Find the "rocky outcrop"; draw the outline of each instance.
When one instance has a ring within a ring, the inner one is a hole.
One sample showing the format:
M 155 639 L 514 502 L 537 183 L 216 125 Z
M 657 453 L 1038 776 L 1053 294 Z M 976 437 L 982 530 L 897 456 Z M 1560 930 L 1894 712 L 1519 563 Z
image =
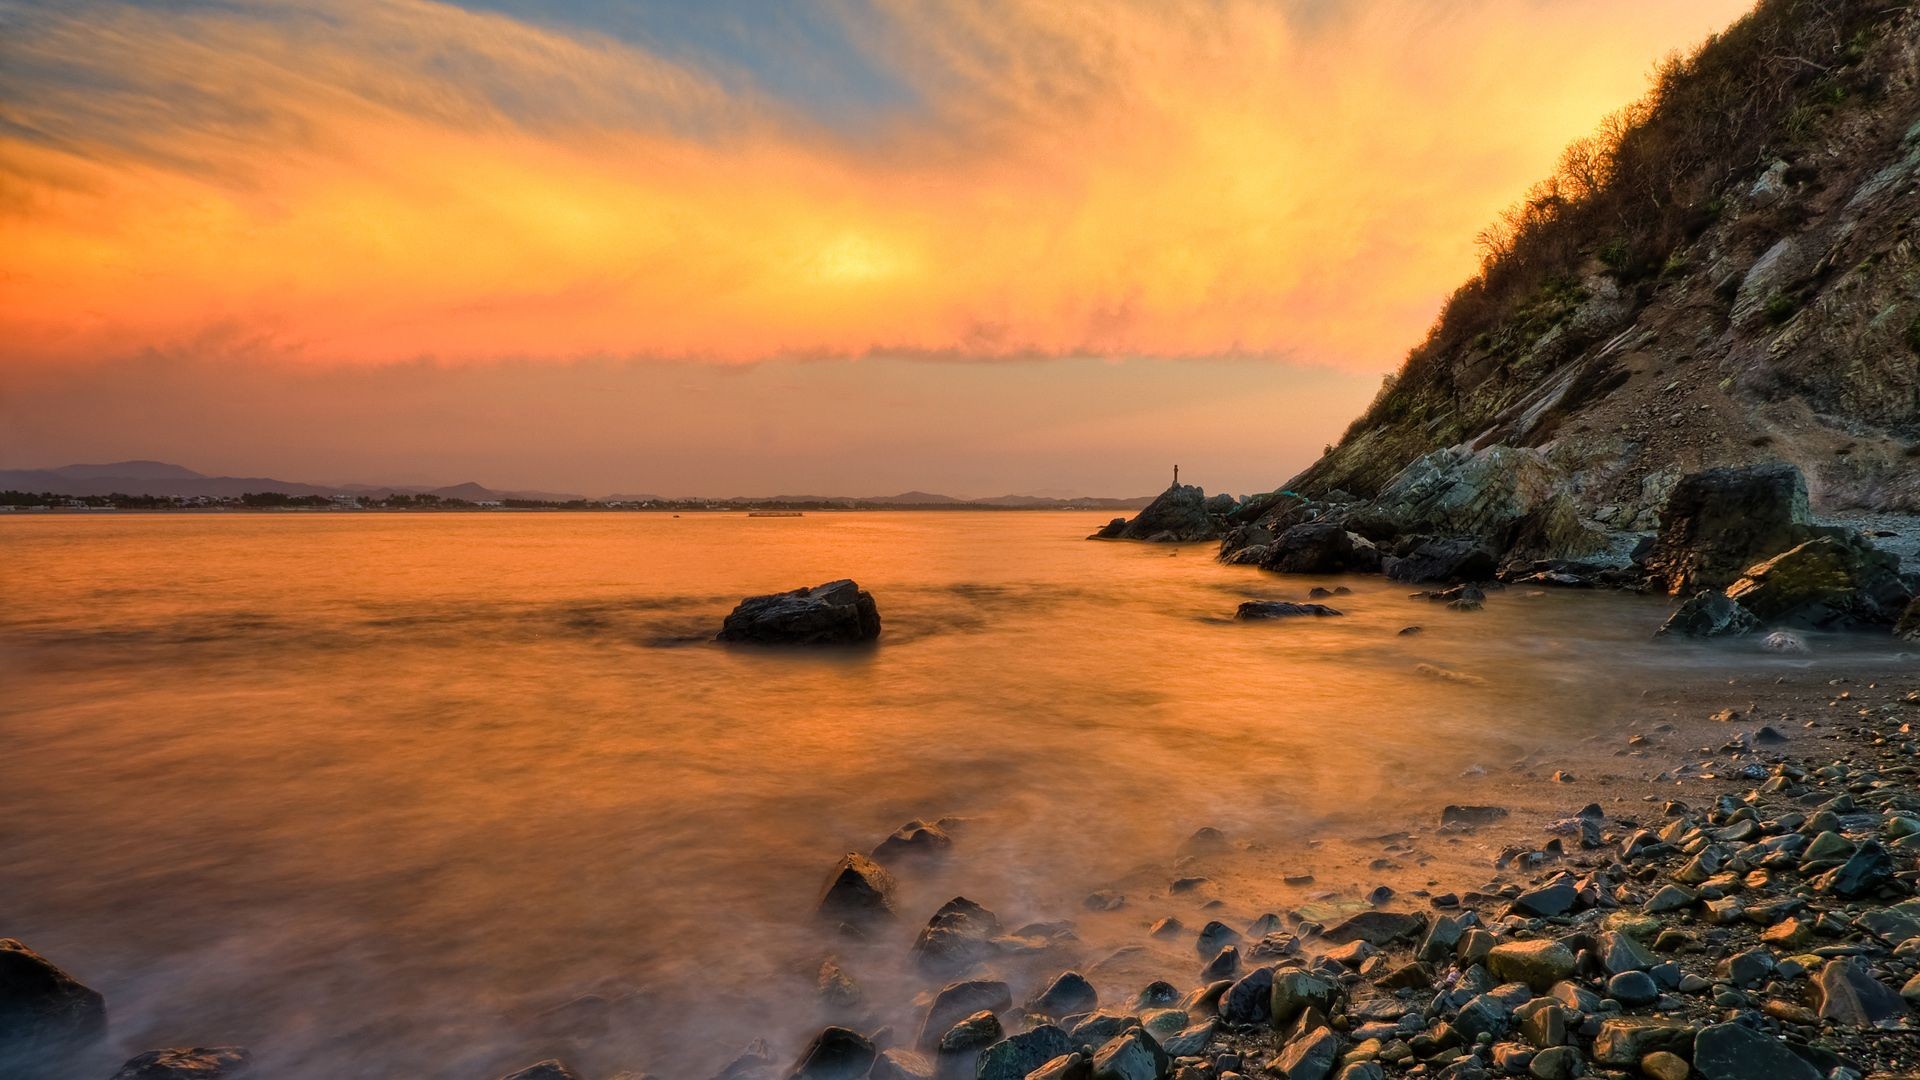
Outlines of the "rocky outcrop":
M 1823 629 L 1841 629 L 1894 625 L 1913 598 L 1898 572 L 1899 559 L 1873 547 L 1870 542 L 1856 536 L 1825 536 L 1804 543 L 1748 569 L 1743 577 L 1728 587 L 1725 595 L 1768 625 Z
M 1396 475 L 1373 501 L 1348 516 L 1349 526 L 1371 537 L 1425 536 L 1483 542 L 1503 553 L 1522 551 L 1533 557 L 1560 558 L 1590 555 L 1607 547 L 1603 534 L 1582 522 L 1566 476 L 1537 451 L 1495 444 L 1477 451 L 1461 445 L 1422 456 Z
M 1200 486 L 1175 484 L 1158 496 L 1132 520 L 1116 519 L 1089 538 L 1173 543 L 1219 540 L 1228 528 L 1226 519 L 1238 503 L 1231 495 L 1217 495 L 1209 498 Z
M 18 940 L 0 937 L 0 1075 L 22 1074 L 68 1057 L 106 1034 L 106 1011 L 103 997 Z
M 1791 464 L 1774 463 L 1754 467 L 1712 469 L 1684 477 L 1676 484 L 1662 512 L 1658 538 L 1645 564 L 1651 578 L 1676 595 L 1705 589 L 1724 589 L 1757 563 L 1794 547 L 1815 536 L 1804 475 Z
M 744 599 L 726 618 L 716 640 L 731 643 L 814 645 L 821 644 L 854 644 L 876 640 L 882 627 L 874 598 L 850 579 L 842 579 L 813 587 Z
M 1381 568 L 1382 558 L 1378 549 L 1367 539 L 1334 522 L 1317 522 L 1298 525 L 1288 529 L 1268 545 L 1260 565 L 1262 569 L 1282 573 L 1312 574 L 1373 573 Z
M 140 1054 L 124 1064 L 111 1080 L 235 1080 L 252 1075 L 252 1056 L 243 1048 L 230 1046 L 156 1050 Z M 576 1080 L 575 1075 L 556 1062 L 547 1062 L 513 1074 L 503 1080 Z

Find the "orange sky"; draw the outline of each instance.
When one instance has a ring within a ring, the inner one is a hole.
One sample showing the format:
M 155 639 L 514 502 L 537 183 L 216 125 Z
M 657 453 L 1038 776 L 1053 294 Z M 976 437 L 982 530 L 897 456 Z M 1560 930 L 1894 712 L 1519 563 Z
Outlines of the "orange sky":
M 1259 359 L 1352 372 L 1365 385 L 1393 366 L 1473 264 L 1472 235 L 1549 166 L 1560 146 L 1641 90 L 1653 59 L 1737 17 L 1743 0 L 1425 0 L 1070 4 L 1022 0 L 820 4 L 837 47 L 894 90 L 869 102 L 822 101 L 762 77 L 753 60 L 714 54 L 588 22 L 546 24 L 411 0 L 328 0 L 296 5 L 30 4 L 0 44 L 0 360 L 8 407 L 51 379 L 112 378 L 128 358 L 161 356 L 205 370 L 257 366 L 695 361 L 727 364 L 826 357 L 923 357 L 966 362 L 1054 357 Z M 81 450 L 81 433 L 48 445 L 0 444 L 6 462 Z M 1338 414 L 1305 441 L 1325 441 L 1349 418 Z M 1327 405 L 1351 413 L 1352 387 Z

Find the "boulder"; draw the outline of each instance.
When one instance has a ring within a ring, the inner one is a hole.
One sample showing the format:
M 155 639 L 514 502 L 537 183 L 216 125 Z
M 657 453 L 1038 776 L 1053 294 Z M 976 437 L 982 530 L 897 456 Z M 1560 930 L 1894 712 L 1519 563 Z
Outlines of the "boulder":
M 737 643 L 807 645 L 820 644 L 851 644 L 876 640 L 882 627 L 874 599 L 849 578 L 812 587 L 744 599 L 725 619 L 716 641 Z
M 106 1013 L 103 997 L 16 939 L 0 938 L 0 1075 L 7 1075 L 9 1065 L 23 1068 L 64 1057 L 105 1035 Z
M 1291 527 L 1274 540 L 1259 566 L 1272 572 L 1308 574 L 1372 573 L 1381 569 L 1381 554 L 1373 544 L 1339 524 L 1330 522 L 1312 522 Z
M 1067 971 L 1058 976 L 1049 987 L 1029 1004 L 1029 1012 L 1056 1018 L 1090 1012 L 1098 1006 L 1098 993 L 1085 977 L 1074 971 Z
M 1239 620 L 1264 620 L 1301 617 L 1331 617 L 1342 616 L 1342 612 L 1326 605 L 1309 603 L 1297 603 L 1273 601 L 1248 601 L 1239 605 L 1235 617 Z
M 1339 1038 L 1334 1032 L 1324 1027 L 1318 1027 L 1289 1042 L 1278 1057 L 1268 1062 L 1265 1067 L 1266 1073 L 1289 1080 L 1328 1080 L 1339 1056 Z
M 112 1080 L 225 1080 L 251 1075 L 251 1057 L 247 1050 L 237 1047 L 203 1047 L 148 1051 L 129 1060 L 113 1075 Z M 578 1076 L 556 1060 L 548 1060 L 511 1074 L 501 1080 L 579 1080 Z
M 1865 964 L 1856 957 L 1831 959 L 1821 970 L 1814 985 L 1818 1016 L 1843 1027 L 1870 1028 L 1882 1022 L 1908 1016 L 1909 1008 L 1901 996 L 1874 977 Z
M 1683 477 L 1672 489 L 1662 513 L 1658 536 L 1645 562 L 1651 578 L 1675 595 L 1722 588 L 1737 580 L 1748 567 L 1803 543 L 1814 535 L 1805 478 L 1795 466 L 1779 464 L 1713 469 Z
M 1692 1060 L 1693 1069 L 1705 1080 L 1823 1080 L 1823 1073 L 1778 1040 L 1737 1023 L 1722 1023 L 1703 1028 L 1694 1038 Z
M 1894 865 L 1888 852 L 1877 841 L 1867 840 L 1853 850 L 1841 864 L 1821 875 L 1815 882 L 1815 890 L 1845 899 L 1857 899 L 1870 896 L 1894 881 Z
M 1168 1075 L 1172 1061 L 1157 1042 L 1143 1031 L 1136 1029 L 1119 1034 L 1097 1050 L 1092 1059 L 1092 1080 L 1158 1080 Z
M 916 1044 L 921 1050 L 930 1050 L 936 1045 L 941 1035 L 962 1019 L 977 1012 L 1004 1013 L 1012 1007 L 1010 989 L 1005 982 L 986 980 L 971 980 L 948 984 L 935 997 L 923 1022 Z
M 872 850 L 872 857 L 883 862 L 941 854 L 952 845 L 952 837 L 937 824 L 930 824 L 916 819 L 907 823 L 890 835 Z
M 1920 595 L 1916 595 L 1895 625 L 1894 635 L 1902 640 L 1920 641 Z
M 1276 1026 L 1285 1025 L 1307 1010 L 1314 1009 L 1322 1013 L 1330 1013 L 1339 994 L 1338 984 L 1326 978 L 1299 968 L 1287 968 L 1272 972 L 1269 1019 Z
M 1701 590 L 1682 603 L 1658 630 L 1658 635 L 1697 638 L 1729 637 L 1749 634 L 1759 629 L 1761 624 L 1754 614 L 1721 592 L 1712 590 Z
M 1519 550 L 1541 558 L 1579 557 L 1605 550 L 1605 535 L 1581 522 L 1566 476 L 1538 450 L 1497 445 L 1478 450 L 1456 447 L 1435 451 L 1417 459 L 1395 476 L 1371 503 L 1350 515 L 1349 524 L 1369 536 L 1422 535 L 1481 541 L 1502 554 Z
M 1749 568 L 1744 576 L 1727 588 L 1726 595 L 1766 624 L 1822 629 L 1894 625 L 1913 598 L 1899 574 L 1899 557 L 1879 550 L 1863 537 L 1853 536 L 1825 536 L 1810 540 Z
M 981 1052 L 974 1075 L 976 1080 L 1023 1080 L 1031 1073 L 1057 1058 L 1073 1053 L 1074 1049 L 1065 1031 L 1055 1025 L 1047 1024 L 1014 1035 L 993 1044 Z
M 1545 992 L 1555 984 L 1570 977 L 1575 972 L 1575 958 L 1571 950 L 1557 940 L 1537 939 L 1522 941 L 1508 941 L 1494 946 L 1487 958 L 1487 968 L 1497 979 L 1524 983 L 1536 992 Z
M 918 936 L 912 948 L 913 958 L 922 971 L 937 975 L 950 975 L 963 972 L 991 952 L 990 941 L 1000 930 L 997 918 L 991 911 L 964 897 L 957 897 L 941 907 Z
M 1491 580 L 1498 570 L 1498 556 L 1480 541 L 1465 539 L 1425 539 L 1387 566 L 1386 575 L 1389 579 L 1412 584 L 1431 583 L 1456 583 Z
M 1678 1021 L 1649 1017 L 1622 1017 L 1603 1020 L 1593 1043 L 1593 1058 L 1601 1064 L 1619 1067 L 1633 1067 L 1649 1054 L 1660 1051 L 1684 1055 L 1693 1049 L 1694 1031 Z
M 818 1033 L 802 1052 L 789 1076 L 789 1080 L 860 1080 L 868 1075 L 877 1055 L 875 1045 L 863 1035 L 843 1027 L 829 1026 Z
M 1036 1070 L 1028 1074 L 1025 1080 L 1092 1080 L 1092 1064 L 1088 1057 L 1077 1052 L 1052 1059 Z
M 892 875 L 883 867 L 866 856 L 849 852 L 834 868 L 823 890 L 818 906 L 820 915 L 833 920 L 858 922 L 894 916 L 893 897 L 896 885 Z
M 1427 917 L 1418 913 L 1387 911 L 1367 911 L 1350 916 L 1326 931 L 1324 936 L 1329 943 L 1341 944 L 1360 939 L 1376 947 L 1385 947 L 1400 943 L 1410 943 L 1416 941 L 1427 925 Z
M 1271 967 L 1259 967 L 1247 973 L 1231 984 L 1219 999 L 1219 1014 L 1221 1019 L 1230 1024 L 1249 1025 L 1266 1023 L 1271 1019 L 1274 973 Z
M 1199 486 L 1176 483 L 1158 496 L 1132 520 L 1123 522 L 1118 519 L 1093 535 L 1094 539 L 1117 539 L 1159 542 L 1193 542 L 1220 539 L 1225 533 L 1224 515 L 1234 508 L 1231 496 L 1217 496 L 1211 502 Z
M 879 1051 L 868 1074 L 869 1080 L 933 1080 L 936 1074 L 935 1064 L 923 1054 L 912 1050 L 896 1047 Z

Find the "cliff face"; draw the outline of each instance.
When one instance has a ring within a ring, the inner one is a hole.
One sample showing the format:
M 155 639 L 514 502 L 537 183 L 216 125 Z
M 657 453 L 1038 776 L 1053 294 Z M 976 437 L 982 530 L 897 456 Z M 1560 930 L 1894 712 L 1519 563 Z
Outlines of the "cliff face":
M 1677 478 L 1708 467 L 1785 460 L 1805 471 L 1817 510 L 1920 510 L 1920 32 L 1913 6 L 1849 0 L 1767 0 L 1740 24 L 1664 72 L 1653 94 L 1604 137 L 1575 146 L 1560 176 L 1536 189 L 1492 237 L 1484 273 L 1455 295 L 1430 337 L 1335 448 L 1286 486 L 1313 498 L 1340 491 L 1371 498 L 1420 455 L 1452 445 L 1534 447 L 1565 473 L 1582 515 L 1614 530 L 1650 529 Z

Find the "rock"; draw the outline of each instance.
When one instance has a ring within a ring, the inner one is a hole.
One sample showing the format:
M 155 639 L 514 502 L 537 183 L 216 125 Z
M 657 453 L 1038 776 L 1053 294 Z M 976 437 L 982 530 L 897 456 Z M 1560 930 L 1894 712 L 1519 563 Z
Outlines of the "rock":
M 1269 1020 L 1275 1027 L 1284 1026 L 1308 1010 L 1317 1010 L 1321 1013 L 1331 1013 L 1340 993 L 1338 984 L 1323 976 L 1298 968 L 1283 968 L 1271 972 L 1271 991 L 1269 1005 Z
M 816 975 L 816 991 L 821 1002 L 831 1009 L 847 1009 L 857 1006 L 863 999 L 862 991 L 852 978 L 846 974 L 834 960 L 826 959 Z
M 877 1056 L 876 1048 L 870 1040 L 856 1032 L 842 1027 L 830 1026 L 819 1032 L 802 1052 L 789 1076 L 789 1080 L 858 1080 L 867 1076 Z
M 1541 1050 L 1535 1055 L 1527 1070 L 1535 1080 L 1573 1080 L 1582 1074 L 1583 1064 L 1579 1050 L 1570 1046 L 1555 1046 Z
M 1339 1038 L 1334 1032 L 1324 1027 L 1319 1027 L 1292 1040 L 1283 1049 L 1280 1055 L 1266 1064 L 1265 1072 L 1287 1080 L 1328 1080 L 1339 1055 Z
M 850 579 L 842 579 L 817 586 L 744 599 L 726 618 L 716 640 L 723 642 L 769 644 L 848 644 L 877 640 L 882 626 L 874 599 Z
M 868 1075 L 869 1080 L 933 1080 L 937 1071 L 934 1063 L 922 1054 L 915 1051 L 897 1047 L 879 1051 Z
M 993 1013 L 984 1010 L 965 1017 L 941 1035 L 934 1046 L 938 1061 L 955 1063 L 961 1068 L 976 1061 L 980 1051 L 1001 1040 L 1004 1030 L 998 1019 Z
M 1595 938 L 1595 953 L 1603 971 L 1610 975 L 1631 971 L 1644 971 L 1654 966 L 1656 962 L 1631 935 L 1615 931 L 1604 931 Z
M 1720 468 L 1685 476 L 1675 485 L 1662 512 L 1658 537 L 1645 563 L 1650 576 L 1673 594 L 1691 594 L 1703 589 L 1721 589 L 1734 582 L 1755 563 L 1791 549 L 1814 536 L 1805 478 L 1795 466 L 1783 464 Z
M 1642 908 L 1645 913 L 1651 915 L 1666 913 L 1685 909 L 1699 903 L 1699 897 L 1694 893 L 1678 885 L 1668 884 L 1660 889 Z
M 1562 915 L 1573 909 L 1580 892 L 1570 880 L 1561 879 L 1524 892 L 1513 900 L 1511 907 L 1514 913 L 1531 917 L 1544 918 Z
M 1158 496 L 1132 520 L 1116 519 L 1091 537 L 1095 539 L 1116 539 L 1158 542 L 1195 542 L 1221 539 L 1225 530 L 1224 515 L 1233 508 L 1230 496 L 1225 503 L 1210 503 L 1201 487 L 1176 483 Z
M 1688 1080 L 1692 1069 L 1686 1060 L 1678 1055 L 1667 1051 L 1655 1051 L 1641 1061 L 1641 1070 L 1652 1080 Z
M 1657 635 L 1696 638 L 1731 637 L 1753 633 L 1760 628 L 1760 621 L 1754 614 L 1719 591 L 1702 590 L 1683 602 L 1659 629 Z
M 1386 576 L 1391 580 L 1409 583 L 1455 583 L 1492 580 L 1498 569 L 1498 556 L 1478 541 L 1461 539 L 1428 539 L 1420 542 L 1387 568 Z
M 227 1046 L 153 1050 L 143 1053 L 129 1060 L 113 1075 L 112 1080 L 225 1080 L 251 1075 L 251 1055 L 243 1048 Z M 506 1076 L 501 1080 L 579 1080 L 578 1076 L 556 1060 L 548 1060 Z
M 1235 618 L 1241 620 L 1266 620 L 1306 616 L 1319 617 L 1334 617 L 1344 615 L 1341 611 L 1322 604 L 1269 601 L 1250 601 L 1239 604 Z
M 1577 967 L 1574 955 L 1563 943 L 1551 940 L 1507 941 L 1494 946 L 1487 957 L 1486 967 L 1498 979 L 1525 983 L 1536 992 L 1544 993 L 1555 984 L 1571 976 Z
M 1538 450 L 1497 445 L 1476 451 L 1463 446 L 1439 450 L 1419 457 L 1391 479 L 1372 502 L 1349 517 L 1350 525 L 1369 535 L 1420 535 L 1469 539 L 1484 542 L 1504 553 L 1519 551 L 1538 558 L 1573 558 L 1604 551 L 1605 538 L 1582 522 L 1566 476 Z
M 1660 992 L 1652 977 L 1642 971 L 1627 971 L 1610 977 L 1607 987 L 1607 996 L 1630 1008 L 1635 1008 L 1650 1005 L 1659 999 Z
M 1385 1080 L 1386 1074 L 1384 1068 L 1375 1061 L 1359 1061 L 1345 1065 L 1337 1075 L 1336 1080 Z
M 1215 920 L 1207 923 L 1197 935 L 1195 949 L 1197 954 L 1204 958 L 1216 955 L 1221 948 L 1243 941 L 1242 935 L 1222 922 Z
M 1027 1075 L 1026 1080 L 1092 1080 L 1093 1073 L 1091 1061 L 1081 1053 L 1077 1052 L 1055 1058 Z
M 1057 1018 L 1093 1011 L 1098 1006 L 1098 994 L 1094 987 L 1078 972 L 1068 971 L 1058 976 L 1048 988 L 1030 1003 L 1029 1010 L 1048 1017 Z
M 1011 1009 L 1012 1001 L 1008 985 L 1004 981 L 972 980 L 949 984 L 942 989 L 930 1005 L 914 1045 L 923 1050 L 931 1050 L 946 1031 L 967 1016 L 983 1011 L 999 1014 Z
M 1442 826 L 1475 827 L 1494 823 L 1508 816 L 1509 812 L 1506 808 L 1496 806 L 1449 805 L 1443 809 L 1441 820 Z
M 1218 1027 L 1218 1020 L 1209 1017 L 1206 1021 L 1186 1028 L 1167 1038 L 1163 1044 L 1163 1048 L 1171 1057 L 1197 1056 L 1203 1053 L 1211 1042 Z
M 1230 1024 L 1249 1025 L 1266 1023 L 1271 1020 L 1274 995 L 1274 969 L 1262 966 L 1249 972 L 1230 985 L 1220 999 L 1220 1018 Z
M 1815 881 L 1815 890 L 1845 899 L 1855 899 L 1870 896 L 1894 880 L 1894 868 L 1891 858 L 1883 847 L 1875 841 L 1869 840 L 1859 845 L 1841 865 L 1825 873 Z
M 1203 967 L 1200 976 L 1202 982 L 1211 982 L 1223 979 L 1232 979 L 1239 974 L 1240 957 L 1238 947 L 1228 945 Z
M 1692 1066 L 1705 1080 L 1823 1080 L 1823 1073 L 1779 1041 L 1740 1024 L 1724 1023 L 1705 1027 L 1695 1036 L 1692 1051 Z
M 889 871 L 868 857 L 855 853 L 848 853 L 834 868 L 823 890 L 818 906 L 819 914 L 831 920 L 859 922 L 879 918 L 890 918 L 894 915 L 893 900 L 896 884 Z
M 1894 633 L 1897 638 L 1910 641 L 1920 641 L 1920 596 L 1916 596 L 1908 606 L 1895 626 Z
M 1420 913 L 1385 911 L 1367 911 L 1350 916 L 1326 931 L 1324 937 L 1329 943 L 1340 944 L 1360 940 L 1381 948 L 1404 942 L 1409 943 L 1417 940 L 1427 924 L 1427 917 Z
M 1726 596 L 1748 610 L 1763 623 L 1818 629 L 1837 629 L 1894 625 L 1913 597 L 1899 574 L 1899 557 L 1877 549 L 1864 538 L 1824 536 L 1806 542 L 1752 567 L 1727 589 Z
M 1261 568 L 1274 572 L 1308 574 L 1368 573 L 1379 571 L 1381 564 L 1380 552 L 1368 541 L 1333 522 L 1314 522 L 1292 526 L 1280 535 L 1269 547 Z
M 957 897 L 941 907 L 917 937 L 911 951 L 915 961 L 921 970 L 936 975 L 956 974 L 966 970 L 992 951 L 991 939 L 999 933 L 999 922 L 992 912 L 965 897 Z
M 1451 1024 L 1458 1034 L 1470 1042 L 1477 1041 L 1483 1036 L 1496 1040 L 1505 1035 L 1509 1029 L 1512 1021 L 1512 1014 L 1506 1001 L 1493 993 L 1484 993 L 1476 996 L 1461 1007 Z
M 1066 1033 L 1057 1026 L 1046 1024 L 1011 1036 L 988 1047 L 981 1054 L 974 1075 L 977 1080 L 1024 1080 L 1031 1073 L 1056 1058 L 1070 1054 L 1075 1051 Z
M 1802 654 L 1811 651 L 1806 643 L 1796 635 L 1783 631 L 1777 631 L 1766 636 L 1761 643 L 1762 650 L 1775 653 Z
M 1601 1064 L 1623 1067 L 1635 1066 L 1648 1054 L 1659 1051 L 1681 1054 L 1691 1053 L 1694 1035 L 1691 1029 L 1678 1022 L 1655 1018 L 1622 1017 L 1603 1020 L 1593 1042 L 1594 1059 Z
M 910 858 L 938 855 L 946 851 L 952 844 L 951 836 L 937 825 L 915 820 L 907 823 L 876 846 L 871 854 L 874 859 L 883 862 L 892 862 Z
M 66 1056 L 105 1035 L 106 1013 L 103 997 L 16 939 L 0 938 L 0 1076 L 6 1073 L 8 1065 L 23 1066 Z
M 1097 1050 L 1092 1059 L 1092 1075 L 1095 1080 L 1159 1080 L 1167 1075 L 1171 1065 L 1171 1060 L 1160 1045 L 1142 1031 L 1136 1029 L 1118 1035 Z
M 1870 1028 L 1883 1021 L 1906 1016 L 1910 1010 L 1901 996 L 1876 979 L 1860 959 L 1848 957 L 1831 960 L 1822 968 L 1815 983 L 1816 1008 L 1820 1017 L 1845 1027 Z

